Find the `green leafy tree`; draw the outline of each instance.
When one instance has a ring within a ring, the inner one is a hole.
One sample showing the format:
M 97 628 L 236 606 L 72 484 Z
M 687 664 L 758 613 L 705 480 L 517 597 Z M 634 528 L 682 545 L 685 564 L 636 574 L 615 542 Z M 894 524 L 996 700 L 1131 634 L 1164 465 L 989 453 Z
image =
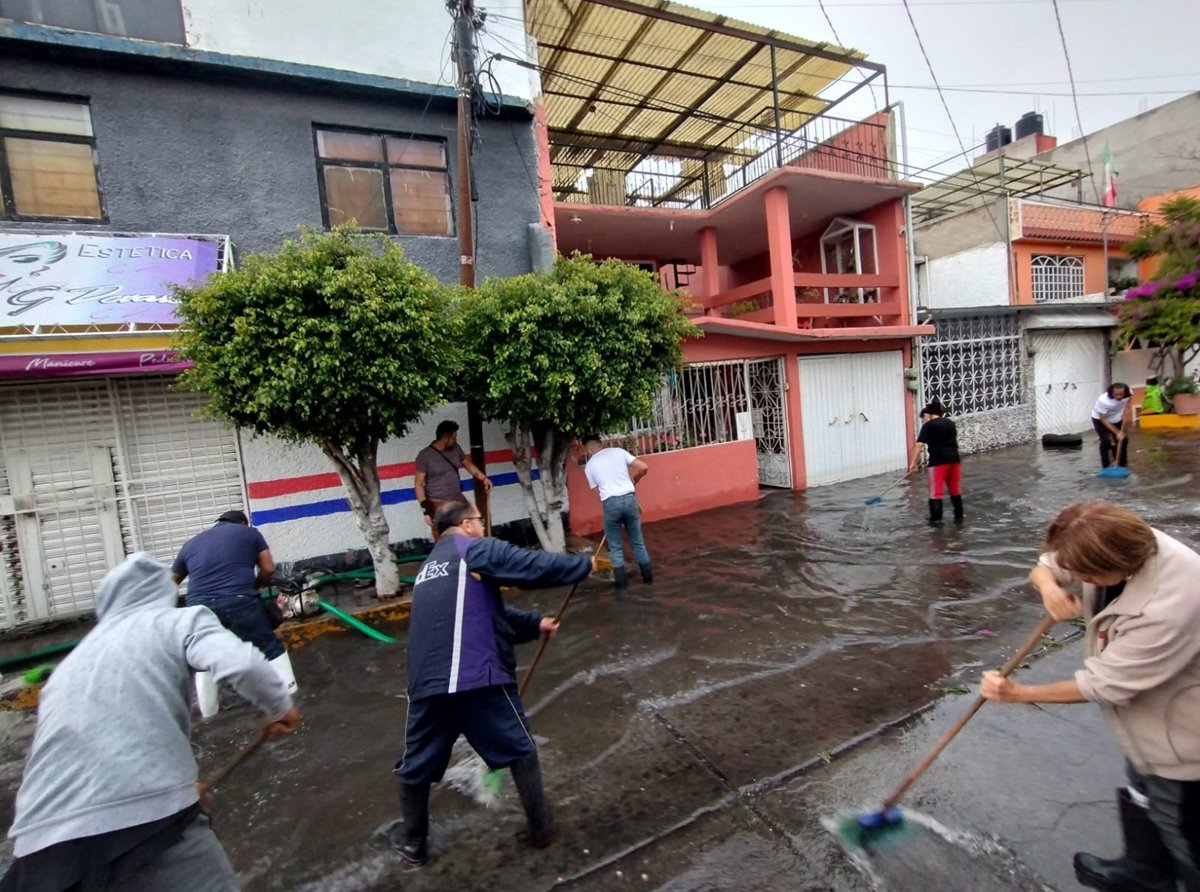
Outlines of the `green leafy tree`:
M 559 257 L 550 270 L 506 279 L 489 278 L 475 292 L 463 296 L 464 344 L 468 357 L 465 384 L 486 418 L 508 421 L 508 439 L 530 517 L 543 549 L 561 551 L 566 546 L 561 516 L 566 494 L 566 467 L 572 440 L 586 433 L 622 430 L 631 417 L 648 413 L 665 374 L 682 362 L 681 340 L 697 334 L 677 296 L 664 291 L 651 273 L 614 259 L 597 264 L 588 256 Z M 533 478 L 535 448 L 540 494 Z
M 443 402 L 461 365 L 452 306 L 436 279 L 406 259 L 401 248 L 383 236 L 366 236 L 348 226 L 325 233 L 304 230 L 273 254 L 250 254 L 238 268 L 214 277 L 204 286 L 176 289 L 182 325 L 176 340 L 183 356 L 195 363 L 182 377 L 181 385 L 209 396 L 206 412 L 255 433 L 319 446 L 337 470 L 375 566 L 377 592 L 386 595 L 399 591 L 398 571 L 389 546 L 389 530 L 381 502 L 377 457 L 380 441 L 403 435 L 414 421 Z
M 1200 201 L 1181 196 L 1163 204 L 1161 220 L 1147 224 L 1127 247 L 1127 252 L 1136 259 L 1158 258 L 1154 279 L 1127 291 L 1119 315 L 1118 337 L 1124 347 L 1138 343 L 1155 350 L 1152 368 L 1165 376 L 1164 391 L 1168 394 L 1197 391 L 1196 380 L 1186 375 L 1186 366 L 1200 355 Z

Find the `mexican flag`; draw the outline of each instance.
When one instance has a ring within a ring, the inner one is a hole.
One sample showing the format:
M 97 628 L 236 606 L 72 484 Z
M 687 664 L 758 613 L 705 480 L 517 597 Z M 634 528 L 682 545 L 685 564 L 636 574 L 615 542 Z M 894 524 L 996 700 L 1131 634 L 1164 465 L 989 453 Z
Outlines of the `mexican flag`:
M 1103 155 L 1104 169 L 1104 190 L 1102 202 L 1105 207 L 1115 207 L 1117 203 L 1118 181 L 1118 173 L 1110 146 L 1106 142 Z

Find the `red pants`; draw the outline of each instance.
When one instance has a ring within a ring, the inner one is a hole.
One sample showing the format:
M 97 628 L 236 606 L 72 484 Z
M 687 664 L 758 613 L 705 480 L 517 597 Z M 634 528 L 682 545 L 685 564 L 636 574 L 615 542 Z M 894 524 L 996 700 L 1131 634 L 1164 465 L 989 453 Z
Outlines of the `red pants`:
M 948 488 L 950 496 L 961 496 L 961 463 L 956 462 L 929 467 L 928 472 L 929 498 L 934 499 L 943 499 L 943 488 Z

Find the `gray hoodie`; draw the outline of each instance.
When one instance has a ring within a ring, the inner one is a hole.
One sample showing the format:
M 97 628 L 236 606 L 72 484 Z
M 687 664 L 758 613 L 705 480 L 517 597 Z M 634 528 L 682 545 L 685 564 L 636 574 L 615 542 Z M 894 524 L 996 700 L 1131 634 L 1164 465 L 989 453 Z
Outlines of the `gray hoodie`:
M 18 858 L 67 840 L 97 835 L 168 817 L 196 803 L 197 768 L 190 743 L 192 670 L 208 670 L 229 683 L 271 719 L 281 718 L 293 705 L 282 680 L 257 649 L 223 628 L 212 612 L 205 607 L 175 608 L 176 590 L 166 568 L 147 553 L 134 554 L 106 575 L 96 595 L 97 625 L 55 670 L 39 697 L 38 722 L 30 756 L 16 800 L 16 817 L 10 832 Z

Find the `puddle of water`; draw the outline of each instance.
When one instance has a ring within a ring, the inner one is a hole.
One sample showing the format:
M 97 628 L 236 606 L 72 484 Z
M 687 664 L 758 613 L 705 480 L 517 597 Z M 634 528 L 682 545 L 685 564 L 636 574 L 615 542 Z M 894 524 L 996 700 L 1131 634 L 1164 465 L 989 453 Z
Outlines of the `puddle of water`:
M 371 837 L 399 814 L 392 768 L 402 750 L 406 710 L 404 630 L 388 628 L 402 643 L 386 646 L 352 634 L 325 636 L 293 654 L 305 723 L 299 735 L 261 750 L 218 791 L 216 825 L 247 890 L 487 889 L 491 892 L 545 889 L 683 826 L 731 796 L 770 796 L 772 784 L 836 745 L 927 704 L 948 679 L 975 680 L 980 665 L 998 665 L 1036 623 L 1040 609 L 1025 581 L 1048 520 L 1067 503 L 1102 496 L 1123 503 L 1182 540 L 1200 544 L 1200 500 L 1192 482 L 1200 472 L 1196 435 L 1138 433 L 1128 480 L 1100 480 L 1094 450 L 1050 452 L 1031 445 L 968 457 L 964 465 L 966 524 L 929 528 L 922 481 L 900 484 L 877 506 L 864 503 L 895 478 L 893 474 L 799 493 L 770 492 L 759 501 L 645 526 L 657 581 L 619 594 L 599 579 L 584 583 L 525 700 L 541 750 L 548 795 L 557 808 L 559 843 L 544 852 L 531 852 L 513 838 L 524 822 L 509 782 L 498 809 L 486 810 L 444 784 L 435 789 L 431 808 L 434 863 L 411 875 Z M 257 721 L 251 710 L 230 700 L 215 719 L 196 728 L 195 744 L 203 775 L 225 761 L 252 737 Z M 931 862 L 966 872 L 1002 858 L 988 849 L 965 855 L 939 835 L 925 831 L 900 862 L 872 864 L 884 879 Z M 829 864 L 808 865 L 792 850 L 781 863 L 800 864 L 777 884 L 756 880 L 754 889 L 820 888 Z M 741 869 L 732 851 L 730 864 L 709 857 L 700 873 L 711 888 L 737 888 Z M 518 594 L 514 606 L 554 611 L 562 591 Z M 682 878 L 691 866 L 659 864 L 647 888 L 691 888 L 689 880 L 670 887 L 670 870 Z M 0 777 L 0 819 L 10 819 L 15 777 Z M 0 762 L 20 763 L 24 753 L 0 740 Z M 947 882 L 941 888 L 993 888 Z M 810 838 L 826 835 L 813 818 Z
M 876 892 L 906 892 L 917 889 L 971 890 L 975 892 L 1055 892 L 1045 882 L 1024 865 L 1010 849 L 994 838 L 949 828 L 921 812 L 905 810 L 903 831 L 878 845 L 862 848 L 847 842 L 838 832 L 837 821 L 823 818 L 822 823 L 836 837 L 850 860 L 867 879 Z

